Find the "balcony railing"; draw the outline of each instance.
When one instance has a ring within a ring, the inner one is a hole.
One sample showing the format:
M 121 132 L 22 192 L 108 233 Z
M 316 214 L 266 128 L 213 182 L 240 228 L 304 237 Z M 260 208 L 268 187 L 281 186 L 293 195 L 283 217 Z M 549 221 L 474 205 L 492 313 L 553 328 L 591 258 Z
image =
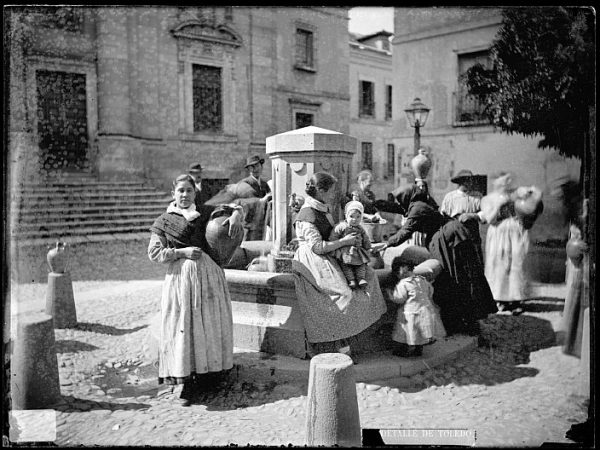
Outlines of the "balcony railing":
M 453 93 L 453 100 L 455 113 L 454 122 L 454 126 L 462 126 L 485 125 L 491 123 L 485 113 L 485 105 L 476 96 L 469 94 L 466 91 L 460 90 Z

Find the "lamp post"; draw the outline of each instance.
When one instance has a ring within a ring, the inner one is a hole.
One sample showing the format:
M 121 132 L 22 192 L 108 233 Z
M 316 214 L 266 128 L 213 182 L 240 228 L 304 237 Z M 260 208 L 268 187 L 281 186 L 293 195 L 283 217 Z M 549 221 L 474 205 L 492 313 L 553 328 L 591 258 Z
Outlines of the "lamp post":
M 418 150 L 420 147 L 420 128 L 424 126 L 426 122 L 430 110 L 431 109 L 421 102 L 420 98 L 415 98 L 413 102 L 406 108 L 404 110 L 407 116 L 410 126 L 415 128 L 414 141 L 414 155 L 418 155 Z

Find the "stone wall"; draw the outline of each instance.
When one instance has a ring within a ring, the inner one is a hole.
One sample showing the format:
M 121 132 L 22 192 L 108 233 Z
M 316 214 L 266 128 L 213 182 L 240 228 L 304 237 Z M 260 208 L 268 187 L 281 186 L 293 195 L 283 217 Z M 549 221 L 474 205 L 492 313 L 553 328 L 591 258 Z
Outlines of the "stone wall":
M 15 40 L 13 50 L 24 51 L 11 68 L 11 111 L 15 111 L 10 130 L 21 134 L 35 129 L 35 84 L 28 86 L 25 77 L 37 68 L 55 68 L 70 72 L 73 65 L 91 63 L 95 72 L 84 71 L 90 92 L 87 99 L 90 146 L 98 150 L 93 155 L 92 165 L 101 179 L 144 179 L 159 187 L 167 186 L 172 178 L 186 169 L 191 161 L 200 161 L 206 178 L 229 178 L 233 183 L 245 175 L 243 164 L 248 155 L 258 153 L 264 155 L 266 136 L 294 129 L 293 108 L 298 105 L 314 110 L 316 123 L 335 130 L 348 131 L 348 57 L 346 8 L 166 7 L 81 7 L 85 14 L 84 26 L 78 33 L 48 26 L 30 35 L 26 48 Z M 223 132 L 196 132 L 193 128 L 191 94 L 191 64 L 211 65 L 221 68 Z M 313 73 L 294 69 L 296 25 L 306 27 L 314 32 L 316 63 Z M 263 174 L 268 175 L 271 169 L 268 159 Z M 31 56 L 38 57 L 36 67 L 31 65 Z M 32 12 L 24 12 L 26 18 L 34 17 Z
M 508 135 L 488 125 L 468 125 L 455 123 L 454 96 L 458 86 L 458 54 L 489 49 L 501 22 L 499 9 L 450 7 L 446 8 L 396 8 L 395 13 L 395 27 L 398 31 L 393 40 L 393 68 L 395 80 L 394 110 L 401 111 L 417 96 L 431 109 L 426 125 L 421 128 L 421 145 L 429 149 L 433 163 L 429 182 L 434 198 L 440 203 L 446 193 L 457 188 L 449 179 L 461 169 L 468 169 L 477 174 L 487 175 L 490 190 L 490 176 L 501 170 L 513 172 L 515 185 L 536 185 L 544 192 L 544 211 L 530 232 L 532 242 L 566 238 L 567 229 L 561 203 L 550 194 L 557 180 L 565 176 L 578 179 L 580 161 L 561 157 L 556 150 L 543 150 L 538 148 L 539 138 L 527 138 L 518 134 Z M 413 151 L 414 129 L 409 126 L 404 114 L 395 114 L 393 124 L 396 147 L 403 156 L 401 174 L 397 181 L 398 186 L 412 181 L 409 164 Z

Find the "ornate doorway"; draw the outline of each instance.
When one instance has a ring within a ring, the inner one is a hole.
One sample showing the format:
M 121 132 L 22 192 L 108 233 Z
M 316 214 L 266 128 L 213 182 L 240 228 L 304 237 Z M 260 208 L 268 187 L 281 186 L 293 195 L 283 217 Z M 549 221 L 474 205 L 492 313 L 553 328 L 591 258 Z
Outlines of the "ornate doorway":
M 89 170 L 88 151 L 88 125 L 86 95 L 86 74 L 46 70 L 36 70 L 37 118 L 37 129 L 41 159 L 41 165 L 46 172 L 79 172 Z

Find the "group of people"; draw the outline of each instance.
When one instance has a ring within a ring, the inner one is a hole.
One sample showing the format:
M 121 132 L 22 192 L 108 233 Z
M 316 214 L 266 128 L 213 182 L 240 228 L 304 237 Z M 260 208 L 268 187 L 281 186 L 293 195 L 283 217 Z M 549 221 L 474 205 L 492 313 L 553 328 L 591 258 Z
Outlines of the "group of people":
M 395 212 L 400 212 L 407 218 L 401 228 L 384 242 L 372 243 L 360 225 L 366 210 L 376 213 L 374 198 L 370 198 L 366 207 L 358 196 L 346 204 L 344 221 L 335 224 L 329 208 L 336 199 L 336 178 L 327 172 L 317 172 L 307 179 L 304 200 L 295 215 L 294 228 L 298 245 L 292 264 L 298 302 L 303 318 L 311 355 L 326 352 L 342 352 L 351 356 L 361 334 L 378 321 L 387 309 L 377 274 L 368 264 L 372 253 L 403 244 L 415 232 L 421 232 L 428 252 L 442 266 L 439 275 L 429 280 L 415 272 L 415 262 L 406 250 L 391 264 L 395 283 L 390 298 L 399 305 L 397 322 L 391 339 L 394 343 L 394 354 L 407 357 L 421 355 L 422 347 L 450 333 L 479 334 L 479 321 L 498 310 L 494 299 L 516 294 L 512 284 L 518 274 L 507 275 L 506 262 L 495 261 L 484 265 L 476 221 L 486 221 L 498 230 L 488 231 L 487 245 L 505 245 L 515 232 L 515 224 L 502 225 L 503 219 L 510 217 L 508 194 L 509 174 L 504 174 L 496 179 L 494 193 L 480 201 L 468 197 L 469 177 L 463 176 L 453 179 L 461 187 L 446 199 L 440 209 L 423 184 L 414 184 L 401 191 L 395 198 Z M 201 172 L 197 170 L 196 175 L 182 174 L 173 181 L 173 201 L 152 226 L 148 253 L 150 260 L 168 265 L 161 300 L 161 326 L 159 346 L 159 383 L 181 386 L 180 400 L 183 405 L 189 405 L 194 392 L 211 383 L 233 367 L 233 326 L 230 296 L 222 267 L 213 260 L 206 236 L 207 225 L 216 212 L 225 210 L 228 217 L 223 223 L 232 239 L 244 232 L 245 210 L 239 199 L 217 202 L 198 202 L 202 190 Z M 256 191 L 256 197 L 264 199 L 270 195 L 269 186 L 259 178 L 264 159 L 253 157 L 248 160 L 250 177 L 243 181 Z M 486 273 L 494 274 L 503 263 L 505 279 L 488 283 Z M 494 257 L 504 258 L 507 252 L 503 251 Z M 509 264 L 516 264 L 508 255 Z

